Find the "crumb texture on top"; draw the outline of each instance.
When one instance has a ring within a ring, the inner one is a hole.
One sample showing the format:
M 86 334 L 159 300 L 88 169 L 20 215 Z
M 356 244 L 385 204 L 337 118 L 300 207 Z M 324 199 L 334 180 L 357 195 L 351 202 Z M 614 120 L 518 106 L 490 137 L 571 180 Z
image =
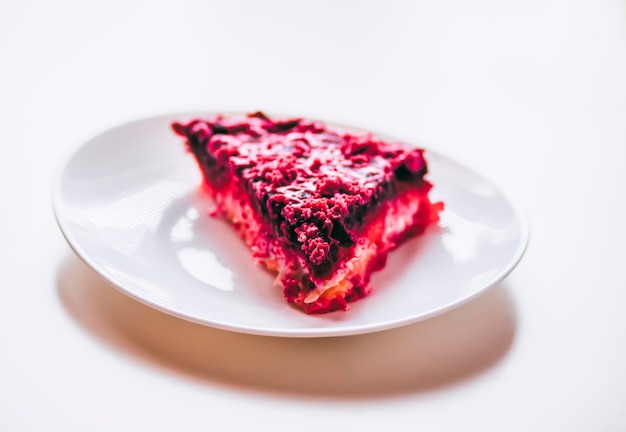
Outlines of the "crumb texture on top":
M 233 178 L 241 179 L 247 190 L 257 211 L 272 225 L 274 232 L 293 248 L 303 253 L 314 276 L 319 277 L 329 274 L 337 261 L 340 248 L 352 246 L 366 217 L 376 211 L 384 201 L 394 196 L 405 186 L 430 186 L 423 178 L 427 170 L 422 150 L 399 143 L 383 141 L 370 133 L 347 131 L 329 127 L 320 122 L 298 118 L 271 119 L 260 111 L 241 118 L 232 118 L 219 115 L 206 119 L 195 119 L 187 123 L 173 123 L 175 133 L 186 137 L 189 148 L 196 155 L 205 175 L 214 188 L 226 187 Z

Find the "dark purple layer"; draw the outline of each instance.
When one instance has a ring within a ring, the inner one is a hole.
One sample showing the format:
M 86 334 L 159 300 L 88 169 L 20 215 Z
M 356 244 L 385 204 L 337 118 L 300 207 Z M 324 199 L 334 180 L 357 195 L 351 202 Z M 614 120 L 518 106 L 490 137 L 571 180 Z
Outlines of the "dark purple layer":
M 226 187 L 234 175 L 244 182 L 253 205 L 278 237 L 284 240 L 290 248 L 306 258 L 312 277 L 321 278 L 331 274 L 343 250 L 353 245 L 359 229 L 384 201 L 392 198 L 404 187 L 426 184 L 423 179 L 427 169 L 422 150 L 380 140 L 369 133 L 346 132 L 330 128 L 319 122 L 301 119 L 271 119 L 262 113 L 258 112 L 239 119 L 216 116 L 209 119 L 197 119 L 185 124 L 174 123 L 173 128 L 177 134 L 186 137 L 190 148 L 197 158 L 207 180 L 215 188 Z

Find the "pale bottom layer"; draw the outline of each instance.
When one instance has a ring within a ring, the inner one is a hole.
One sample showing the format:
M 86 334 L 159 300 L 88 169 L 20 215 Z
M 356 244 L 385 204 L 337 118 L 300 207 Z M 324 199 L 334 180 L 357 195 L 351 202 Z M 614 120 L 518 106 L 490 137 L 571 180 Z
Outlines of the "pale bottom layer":
M 276 284 L 282 286 L 287 301 L 301 307 L 306 313 L 322 313 L 340 309 L 347 310 L 348 304 L 370 293 L 369 279 L 372 272 L 384 268 L 387 254 L 405 239 L 422 233 L 428 224 L 437 220 L 441 204 L 431 204 L 427 195 L 429 187 L 406 190 L 390 201 L 386 202 L 370 220 L 357 234 L 356 245 L 341 249 L 339 262 L 329 278 L 317 279 L 309 275 L 304 257 L 288 248 L 268 230 L 254 213 L 245 194 L 236 185 L 230 188 L 210 191 L 219 212 L 230 221 L 243 239 L 250 247 L 258 261 L 271 271 L 277 273 Z

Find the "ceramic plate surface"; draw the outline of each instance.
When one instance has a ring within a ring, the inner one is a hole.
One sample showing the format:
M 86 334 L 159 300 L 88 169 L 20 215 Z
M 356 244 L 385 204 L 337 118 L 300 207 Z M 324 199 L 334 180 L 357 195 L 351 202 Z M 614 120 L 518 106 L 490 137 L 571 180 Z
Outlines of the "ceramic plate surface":
M 438 226 L 433 226 L 422 236 L 409 241 L 391 253 L 386 267 L 371 278 L 374 291 L 369 297 L 352 304 L 350 311 L 309 316 L 290 306 L 283 299 L 281 289 L 273 286 L 273 276 L 255 264 L 249 250 L 225 221 L 207 216 L 212 204 L 200 187 L 202 180 L 197 166 L 191 155 L 184 150 L 182 139 L 171 132 L 170 122 L 207 114 L 156 117 L 122 125 L 102 133 L 79 147 L 66 162 L 54 184 L 53 203 L 58 223 L 74 251 L 91 267 L 116 287 L 143 303 L 180 317 L 214 327 L 249 333 L 278 336 L 309 337 L 348 335 L 388 329 L 430 317 L 464 303 L 503 279 L 521 259 L 528 241 L 528 225 L 511 204 L 493 185 L 478 174 L 456 162 L 435 152 L 426 151 L 433 199 L 444 201 L 446 206 Z

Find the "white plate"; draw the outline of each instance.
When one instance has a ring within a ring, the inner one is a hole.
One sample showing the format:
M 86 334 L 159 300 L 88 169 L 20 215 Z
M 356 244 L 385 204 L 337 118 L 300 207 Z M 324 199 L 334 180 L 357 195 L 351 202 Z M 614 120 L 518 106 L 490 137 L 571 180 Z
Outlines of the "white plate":
M 171 133 L 170 122 L 203 114 L 169 115 L 137 121 L 114 128 L 91 139 L 69 157 L 54 185 L 53 204 L 58 222 L 69 244 L 84 261 L 119 289 L 142 302 L 174 315 L 206 325 L 242 332 L 275 336 L 314 337 L 356 334 L 392 328 L 427 318 L 462 304 L 503 279 L 521 259 L 528 241 L 527 224 L 500 192 L 478 174 L 439 154 L 427 150 L 433 198 L 446 203 L 439 226 L 433 226 L 422 236 L 406 243 L 391 254 L 385 269 L 372 277 L 374 292 L 368 297 L 352 304 L 350 311 L 309 316 L 290 306 L 283 300 L 281 290 L 273 285 L 273 277 L 254 263 L 249 250 L 226 223 L 207 216 L 211 203 L 202 191 L 199 169 L 189 153 L 185 152 L 181 138 Z

